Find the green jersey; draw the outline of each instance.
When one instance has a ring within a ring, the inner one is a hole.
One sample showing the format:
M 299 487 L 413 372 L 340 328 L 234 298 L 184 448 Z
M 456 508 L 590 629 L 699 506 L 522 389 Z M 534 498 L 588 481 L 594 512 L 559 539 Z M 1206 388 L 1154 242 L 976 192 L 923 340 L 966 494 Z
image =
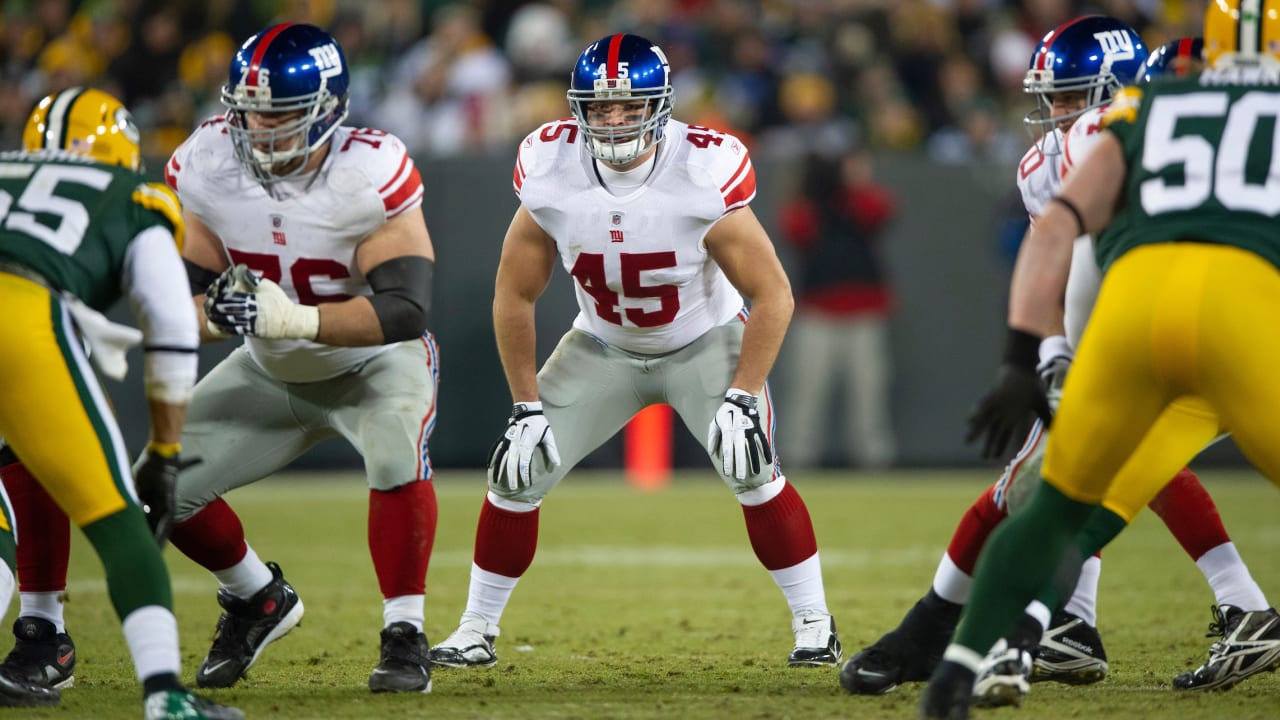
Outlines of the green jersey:
M 1121 141 L 1128 170 L 1121 207 L 1112 223 L 1096 239 L 1097 260 L 1104 271 L 1120 256 L 1138 245 L 1183 241 L 1231 245 L 1253 252 L 1280 268 L 1280 70 L 1259 68 L 1209 69 L 1195 77 L 1163 79 L 1143 87 L 1129 87 L 1117 93 L 1101 123 Z
M 129 245 L 138 234 L 157 225 L 167 230 L 181 243 L 183 229 L 179 199 L 166 185 L 146 182 L 141 175 L 129 169 L 97 163 L 79 155 L 58 151 L 42 151 L 34 153 L 0 153 L 0 267 L 16 265 L 42 277 L 53 290 L 71 293 L 91 307 L 103 312 L 121 296 L 125 259 Z

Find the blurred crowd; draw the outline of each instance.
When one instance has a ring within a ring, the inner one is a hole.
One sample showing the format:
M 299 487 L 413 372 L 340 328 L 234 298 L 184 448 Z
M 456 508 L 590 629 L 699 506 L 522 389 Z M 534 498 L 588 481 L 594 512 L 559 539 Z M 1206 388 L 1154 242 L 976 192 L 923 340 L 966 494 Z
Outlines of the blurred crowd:
M 941 163 L 1014 162 L 1028 144 L 1020 118 L 1031 103 L 1022 93 L 1023 74 L 1039 38 L 1054 26 L 1083 12 L 1103 12 L 1131 24 L 1151 46 L 1197 31 L 1203 0 L 594 0 L 104 0 L 7 0 L 0 24 L 0 129 L 4 148 L 19 144 L 23 120 L 36 99 L 51 91 L 79 83 L 99 87 L 122 97 L 144 127 L 147 156 L 164 158 L 204 116 L 222 112 L 217 99 L 237 44 L 265 25 L 284 20 L 313 23 L 329 30 L 343 46 L 353 75 L 350 122 L 396 132 L 416 153 L 442 155 L 491 150 L 503 152 L 540 122 L 569 115 L 564 95 L 569 68 L 586 43 L 617 30 L 643 34 L 663 47 L 674 70 L 677 118 L 738 133 L 759 151 L 789 153 L 827 146 L 926 151 Z

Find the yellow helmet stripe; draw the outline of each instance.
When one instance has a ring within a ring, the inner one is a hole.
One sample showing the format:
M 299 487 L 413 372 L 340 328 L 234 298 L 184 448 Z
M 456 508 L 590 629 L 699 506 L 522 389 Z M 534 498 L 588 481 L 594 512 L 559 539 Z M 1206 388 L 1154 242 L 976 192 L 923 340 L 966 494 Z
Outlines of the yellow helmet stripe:
M 168 220 L 173 229 L 174 238 L 179 250 L 183 249 L 185 240 L 184 235 L 184 225 L 180 202 L 176 194 L 167 186 L 160 183 L 149 182 L 137 186 L 132 195 L 132 201 L 143 208 L 158 212 Z
M 44 131 L 41 148 L 65 148 L 68 124 L 71 107 L 79 96 L 84 92 L 84 88 L 76 87 L 64 91 L 55 98 L 46 117 Z

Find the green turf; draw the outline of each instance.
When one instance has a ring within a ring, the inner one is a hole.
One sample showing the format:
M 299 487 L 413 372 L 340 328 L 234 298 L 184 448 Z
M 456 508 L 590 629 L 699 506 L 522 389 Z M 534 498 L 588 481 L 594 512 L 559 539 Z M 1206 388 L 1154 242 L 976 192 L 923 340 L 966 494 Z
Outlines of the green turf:
M 382 604 L 365 544 L 366 491 L 359 476 L 295 476 L 267 481 L 229 495 L 261 557 L 279 562 L 307 605 L 301 627 L 266 651 L 246 681 L 215 697 L 243 708 L 251 718 L 744 718 L 749 719 L 914 718 L 920 685 L 910 685 L 883 697 L 851 697 L 839 689 L 835 670 L 787 669 L 784 661 L 792 643 L 785 601 L 750 551 L 738 506 L 709 472 L 682 475 L 663 493 L 630 492 L 615 473 L 579 473 L 555 491 L 543 510 L 538 555 L 503 619 L 497 668 L 436 671 L 431 696 L 373 696 L 364 685 L 377 656 Z M 1195 567 L 1148 512 L 1106 552 L 1100 595 L 1100 624 L 1112 664 L 1112 675 L 1098 686 L 1079 688 L 1037 684 L 1023 709 L 973 712 L 976 718 L 1280 718 L 1280 675 L 1257 676 L 1228 693 L 1185 695 L 1169 690 L 1169 677 L 1203 661 L 1211 595 Z M 793 477 L 813 516 L 824 563 L 827 592 L 848 656 L 890 628 L 929 585 L 935 565 L 961 513 L 993 477 L 990 471 L 964 471 Z M 60 708 L 0 712 L 0 718 L 137 718 L 140 697 L 95 556 L 77 535 L 67 616 L 79 653 L 76 687 L 65 692 Z M 427 633 L 435 642 L 452 630 L 465 601 L 474 527 L 484 487 L 481 472 L 453 472 L 437 479 L 441 520 L 428 582 Z M 1254 474 L 1216 470 L 1203 473 L 1233 535 L 1263 588 L 1280 597 L 1280 493 Z M 206 650 L 217 615 L 212 578 L 173 550 L 169 552 L 187 681 Z

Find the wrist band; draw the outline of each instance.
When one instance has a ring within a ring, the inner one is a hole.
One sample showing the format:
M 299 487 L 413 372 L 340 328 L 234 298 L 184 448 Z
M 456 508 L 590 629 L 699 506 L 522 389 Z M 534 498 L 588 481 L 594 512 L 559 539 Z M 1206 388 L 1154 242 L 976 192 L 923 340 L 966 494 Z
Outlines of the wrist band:
M 147 446 L 147 451 L 151 454 L 168 459 L 176 457 L 180 454 L 181 448 L 180 443 L 169 443 L 149 442 Z
M 1009 328 L 1003 360 L 1007 364 L 1030 371 L 1034 372 L 1038 364 L 1041 339 L 1039 336 L 1013 328 Z
M 1056 202 L 1070 212 L 1074 218 L 1077 224 L 1077 236 L 1087 234 L 1086 227 L 1082 213 L 1072 202 L 1059 195 L 1052 198 L 1050 202 Z

